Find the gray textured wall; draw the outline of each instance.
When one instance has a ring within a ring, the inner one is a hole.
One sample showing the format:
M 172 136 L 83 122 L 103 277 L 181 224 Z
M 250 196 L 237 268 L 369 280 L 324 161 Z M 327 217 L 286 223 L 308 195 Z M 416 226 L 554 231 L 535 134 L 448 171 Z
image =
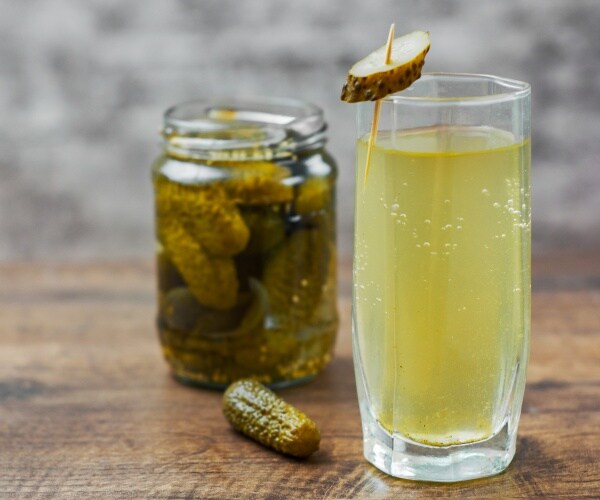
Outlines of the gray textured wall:
M 354 109 L 338 101 L 339 90 L 350 64 L 384 42 L 390 22 L 396 21 L 397 34 L 420 28 L 431 30 L 432 46 L 425 70 L 492 73 L 530 81 L 534 89 L 534 251 L 541 252 L 564 247 L 600 247 L 600 138 L 597 131 L 600 106 L 600 0 L 294 0 L 144 0 L 125 2 L 118 0 L 0 0 L 0 258 L 109 258 L 149 256 L 153 248 L 149 164 L 158 151 L 157 130 L 163 109 L 178 101 L 229 94 L 299 96 L 324 106 L 331 126 L 331 150 L 340 163 L 340 238 L 343 254 L 351 253 Z

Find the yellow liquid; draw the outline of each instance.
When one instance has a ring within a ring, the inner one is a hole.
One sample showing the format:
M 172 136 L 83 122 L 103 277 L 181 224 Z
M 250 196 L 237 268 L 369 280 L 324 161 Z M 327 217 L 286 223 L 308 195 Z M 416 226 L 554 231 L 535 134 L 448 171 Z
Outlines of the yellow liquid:
M 373 150 L 368 178 L 365 185 L 366 137 L 357 141 L 357 171 L 354 266 L 354 316 L 357 344 L 367 396 L 375 418 L 389 431 L 414 441 L 437 446 L 472 442 L 490 437 L 503 423 L 517 365 L 526 361 L 530 303 L 530 264 L 529 143 L 515 143 L 511 134 L 491 128 L 448 127 L 423 129 L 395 134 L 380 132 Z

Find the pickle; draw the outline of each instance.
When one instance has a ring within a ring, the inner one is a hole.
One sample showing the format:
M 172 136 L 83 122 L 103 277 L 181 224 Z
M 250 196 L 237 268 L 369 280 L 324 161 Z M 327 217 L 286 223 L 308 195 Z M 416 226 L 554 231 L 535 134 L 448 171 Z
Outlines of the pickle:
M 253 297 L 252 302 L 246 311 L 238 326 L 234 329 L 222 331 L 214 331 L 211 333 L 207 331 L 203 332 L 203 335 L 216 340 L 221 339 L 230 339 L 250 334 L 258 327 L 262 324 L 265 316 L 268 299 L 264 288 L 257 280 L 250 278 L 250 287 L 253 293 Z
M 307 180 L 299 186 L 295 204 L 295 211 L 299 214 L 306 214 L 319 211 L 329 207 L 331 200 L 331 189 L 330 182 L 327 178 L 319 177 L 314 177 Z
M 209 253 L 220 256 L 229 256 L 234 255 L 242 251 L 248 243 L 250 233 L 242 218 L 238 208 L 228 197 L 221 184 L 199 185 L 183 185 L 159 176 L 155 180 L 156 202 L 160 225 L 162 220 L 175 219 L 182 223 L 191 236 L 203 245 L 205 250 Z
M 333 324 L 337 326 L 338 322 L 336 286 L 337 280 L 337 266 L 336 249 L 334 243 L 329 243 L 329 262 L 327 268 L 326 278 L 322 288 L 323 291 L 321 299 L 308 323 L 317 326 L 327 324 Z
M 242 210 L 242 216 L 245 223 L 250 231 L 250 239 L 244 253 L 253 254 L 259 254 L 267 252 L 281 242 L 285 236 L 285 225 L 280 215 L 274 211 L 270 208 L 255 210 Z
M 263 281 L 269 293 L 270 314 L 274 317 L 280 328 L 295 331 L 311 317 L 320 301 L 322 294 L 322 287 L 326 276 L 329 260 L 327 234 L 320 228 L 296 230 L 276 249 L 266 264 Z
M 206 308 L 202 308 L 202 312 L 199 316 L 193 328 L 193 334 L 204 337 L 211 337 L 219 332 L 229 331 L 238 327 L 251 306 L 252 300 L 251 294 L 247 293 L 239 293 L 236 301 L 236 305 L 232 308 L 228 310 L 217 310 Z
M 232 308 L 235 304 L 238 290 L 238 282 L 233 259 L 229 257 L 220 257 L 210 256 L 204 249 L 189 233 L 176 218 L 160 220 L 159 227 L 159 235 L 166 250 L 171 259 L 185 280 L 194 297 L 203 305 L 216 309 L 223 310 Z
M 299 341 L 297 337 L 290 331 L 271 329 L 266 328 L 261 330 L 256 331 L 249 342 L 236 348 L 234 355 L 236 363 L 248 369 L 254 373 L 260 373 L 266 370 L 271 370 L 282 364 L 293 351 L 298 347 Z
M 161 305 L 160 313 L 168 328 L 176 330 L 188 331 L 194 328 L 198 320 L 202 314 L 202 308 L 190 290 L 186 287 L 179 287 L 171 290 L 165 295 Z
M 291 202 L 293 196 L 293 188 L 281 182 L 290 175 L 290 171 L 285 167 L 273 163 L 263 162 L 238 162 L 227 164 L 231 175 L 228 179 L 223 180 L 221 184 L 233 202 L 243 205 L 265 205 Z
M 159 290 L 165 292 L 175 288 L 185 286 L 185 281 L 177 269 L 167 256 L 165 251 L 162 248 L 157 251 L 157 266 L 158 286 Z
M 187 382 L 223 387 L 235 380 L 248 377 L 266 384 L 312 377 L 328 363 L 337 323 L 335 309 L 335 277 L 331 263 L 335 261 L 331 186 L 326 178 L 309 179 L 297 187 L 285 183 L 291 172 L 281 165 L 261 162 L 229 162 L 220 166 L 228 173 L 209 184 L 187 185 L 174 182 L 163 176 L 156 176 L 158 253 L 160 295 L 158 323 L 163 351 L 176 376 Z
M 342 89 L 341 100 L 348 102 L 375 101 L 393 93 L 406 89 L 415 81 L 420 78 L 425 59 L 430 47 L 430 37 L 428 32 L 416 31 L 392 40 L 390 35 L 391 50 L 388 57 L 388 46 L 383 46 L 352 66 L 347 76 L 347 80 Z
M 260 383 L 250 379 L 243 379 L 232 384 L 226 391 L 223 398 L 223 413 L 234 428 L 262 444 L 279 452 L 297 457 L 306 457 L 319 449 L 320 439 L 320 432 L 316 424 L 302 412 L 284 401 Z
M 210 337 L 225 332 L 235 330 L 249 312 L 253 299 L 250 293 L 239 294 L 235 306 L 228 310 L 216 310 L 201 305 L 187 287 L 180 287 L 171 290 L 162 298 L 160 306 L 160 318 L 164 323 L 165 328 L 199 336 Z

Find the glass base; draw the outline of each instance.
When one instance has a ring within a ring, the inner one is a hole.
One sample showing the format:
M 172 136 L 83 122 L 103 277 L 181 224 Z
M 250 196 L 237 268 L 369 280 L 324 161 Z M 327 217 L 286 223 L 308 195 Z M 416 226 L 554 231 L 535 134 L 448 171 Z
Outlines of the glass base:
M 363 424 L 364 457 L 373 465 L 382 471 L 394 477 L 413 480 L 441 482 L 453 482 L 469 480 L 495 475 L 505 470 L 514 457 L 516 444 L 516 432 L 509 433 L 508 422 L 493 436 L 485 440 L 459 445 L 439 447 L 420 444 L 398 435 L 391 435 L 370 415 Z

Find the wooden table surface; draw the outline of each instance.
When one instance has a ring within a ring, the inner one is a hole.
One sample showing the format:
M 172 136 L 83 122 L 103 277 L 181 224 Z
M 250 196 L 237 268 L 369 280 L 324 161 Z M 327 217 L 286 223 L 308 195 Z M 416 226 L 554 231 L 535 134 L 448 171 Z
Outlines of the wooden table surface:
M 372 498 L 600 498 L 600 255 L 578 257 L 547 258 L 534 261 L 533 345 L 516 458 L 506 472 L 493 478 L 455 484 L 418 483 L 390 478 L 369 465 L 362 457 L 361 429 L 355 391 L 350 348 L 349 267 L 342 266 L 340 310 L 342 322 L 334 360 L 326 371 L 311 384 L 279 392 L 314 418 L 322 428 L 322 449 L 305 462 L 280 456 L 233 432 L 220 413 L 220 393 L 184 387 L 172 379 L 161 356 L 154 327 L 154 291 L 153 266 L 139 263 L 60 265 L 19 263 L 0 266 L 0 498 L 201 498 L 205 499 Z

